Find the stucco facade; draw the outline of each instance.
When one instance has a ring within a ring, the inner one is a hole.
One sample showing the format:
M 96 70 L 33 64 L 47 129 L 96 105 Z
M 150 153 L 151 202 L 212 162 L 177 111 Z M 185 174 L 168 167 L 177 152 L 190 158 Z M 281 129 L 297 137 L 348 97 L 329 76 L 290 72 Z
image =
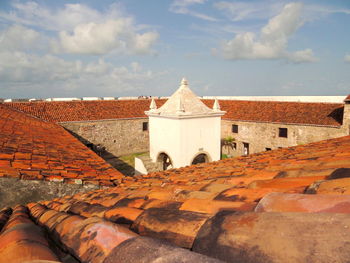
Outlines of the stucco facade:
M 149 134 L 148 129 L 144 129 L 144 123 L 148 123 L 148 118 L 135 118 L 131 119 L 102 120 L 94 121 L 70 122 L 64 122 L 60 124 L 78 138 L 85 144 L 92 143 L 90 144 L 96 145 L 100 144 L 106 148 L 106 150 L 116 156 L 117 156 L 140 152 L 145 152 L 149 150 Z
M 215 102 L 212 109 L 208 107 L 189 89 L 187 81 L 183 79 L 179 88 L 168 100 L 167 102 L 158 109 L 153 99 L 149 111 L 145 112 L 149 117 L 150 131 L 150 157 L 153 162 L 158 162 L 163 163 L 163 169 L 183 167 L 194 163 L 201 162 L 215 161 L 220 159 L 220 153 L 221 117 L 225 112 L 221 111 L 217 100 Z M 199 155 L 200 160 L 195 158 Z
M 161 153 L 167 154 L 171 159 L 173 167 L 182 167 L 191 164 L 196 156 L 203 153 L 207 155 L 210 161 L 215 161 L 220 159 L 220 131 L 221 127 L 220 122 L 220 118 L 216 117 L 198 118 L 180 119 L 158 118 L 150 117 L 150 157 L 155 163 Z

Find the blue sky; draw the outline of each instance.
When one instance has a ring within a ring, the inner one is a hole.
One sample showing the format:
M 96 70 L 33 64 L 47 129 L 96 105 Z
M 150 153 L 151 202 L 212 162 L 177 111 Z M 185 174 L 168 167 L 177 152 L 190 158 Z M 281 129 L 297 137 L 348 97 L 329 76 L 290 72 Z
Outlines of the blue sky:
M 350 95 L 350 1 L 306 1 L 296 2 L 271 0 L 263 1 L 160 0 L 80 1 L 56 0 L 18 1 L 0 0 L 0 97 L 6 98 L 37 97 L 130 96 L 147 95 L 168 96 L 177 88 L 182 77 L 187 78 L 192 89 L 199 95 L 235 96 L 246 95 Z

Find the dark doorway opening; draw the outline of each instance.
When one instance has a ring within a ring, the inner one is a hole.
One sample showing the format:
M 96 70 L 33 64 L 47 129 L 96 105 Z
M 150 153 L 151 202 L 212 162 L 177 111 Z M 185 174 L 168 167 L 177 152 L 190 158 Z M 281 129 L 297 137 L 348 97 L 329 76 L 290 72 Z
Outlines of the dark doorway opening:
M 161 153 L 158 157 L 157 161 L 159 165 L 161 170 L 167 170 L 173 168 L 173 166 L 172 162 L 170 158 L 167 154 L 163 153 Z
M 209 160 L 208 156 L 205 154 L 200 154 L 196 156 L 193 161 L 192 164 L 207 163 Z

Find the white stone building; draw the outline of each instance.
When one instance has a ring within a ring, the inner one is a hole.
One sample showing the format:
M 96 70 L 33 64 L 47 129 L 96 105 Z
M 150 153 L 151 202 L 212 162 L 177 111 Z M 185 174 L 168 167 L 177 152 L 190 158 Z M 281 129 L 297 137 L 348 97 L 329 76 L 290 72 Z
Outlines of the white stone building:
M 150 155 L 152 162 L 157 163 L 160 169 L 164 170 L 172 168 L 176 168 L 198 163 L 220 160 L 221 126 L 221 117 L 225 112 L 221 111 L 217 99 L 215 102 L 212 110 L 208 107 L 189 89 L 187 81 L 183 79 L 179 88 L 167 101 L 163 106 L 158 109 L 153 99 L 149 111 L 145 112 L 149 119 Z

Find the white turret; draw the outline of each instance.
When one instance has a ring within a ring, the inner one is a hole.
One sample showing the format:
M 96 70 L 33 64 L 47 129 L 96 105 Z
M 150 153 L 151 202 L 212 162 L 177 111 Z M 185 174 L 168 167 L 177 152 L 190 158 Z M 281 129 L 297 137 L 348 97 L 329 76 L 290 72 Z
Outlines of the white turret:
M 180 86 L 176 92 L 159 108 L 154 107 L 153 101 L 151 103 L 150 110 L 144 113 L 149 116 L 150 155 L 150 157 L 155 162 L 161 163 L 164 170 L 170 167 L 179 168 L 199 161 L 214 161 L 220 159 L 221 117 L 225 112 L 220 110 L 220 106 L 217 100 L 216 100 L 212 109 L 206 106 L 191 90 L 186 79 L 182 79 Z
M 155 101 L 154 98 L 152 98 L 150 106 L 150 111 L 153 111 L 157 109 L 157 106 Z
M 213 107 L 213 110 L 216 111 L 221 111 L 221 109 L 218 101 L 216 97 L 215 99 Z

